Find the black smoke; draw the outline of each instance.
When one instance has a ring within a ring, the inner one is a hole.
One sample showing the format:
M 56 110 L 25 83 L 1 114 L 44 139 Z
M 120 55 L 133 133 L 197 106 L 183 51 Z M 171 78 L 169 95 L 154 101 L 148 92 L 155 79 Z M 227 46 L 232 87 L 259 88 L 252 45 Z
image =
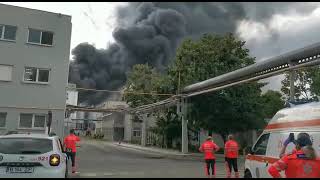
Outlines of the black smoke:
M 155 7 L 152 3 L 140 3 L 134 11 L 135 15 L 133 21 L 127 26 L 119 26 L 114 30 L 113 35 L 116 43 L 112 44 L 106 49 L 97 49 L 93 46 L 86 43 L 79 44 L 72 52 L 74 59 L 70 65 L 70 72 L 69 78 L 70 82 L 76 83 L 78 87 L 100 89 L 119 90 L 124 84 L 126 80 L 126 74 L 134 64 L 143 64 L 147 63 L 152 66 L 157 68 L 161 71 L 165 70 L 166 65 L 169 63 L 169 59 L 174 55 L 176 47 L 180 41 L 186 34 L 185 28 L 186 24 L 184 16 L 180 13 L 171 9 L 163 9 Z M 89 104 L 97 104 L 103 101 L 108 95 L 108 93 L 102 92 L 92 92 L 88 91 L 84 92 L 80 91 L 79 101 Z
M 275 14 L 286 14 L 292 9 L 299 13 L 307 13 L 314 9 L 314 6 L 305 5 L 298 3 L 280 3 L 274 2 L 270 3 L 218 2 L 148 2 L 141 3 L 137 2 L 131 2 L 126 6 L 118 8 L 116 16 L 117 28 L 113 31 L 113 35 L 115 42 L 105 49 L 97 49 L 92 45 L 85 43 L 79 44 L 72 52 L 75 60 L 70 63 L 69 81 L 77 84 L 78 87 L 97 89 L 119 90 L 125 84 L 127 74 L 133 65 L 147 63 L 160 71 L 164 71 L 172 59 L 175 54 L 176 49 L 183 38 L 187 37 L 196 38 L 205 33 L 212 33 L 223 34 L 229 32 L 235 33 L 239 22 L 245 19 L 249 19 L 260 22 L 266 22 Z M 80 91 L 79 101 L 89 104 L 98 104 L 107 98 L 110 94 L 103 92 L 86 92 Z M 273 36 L 276 41 L 279 36 L 276 32 Z

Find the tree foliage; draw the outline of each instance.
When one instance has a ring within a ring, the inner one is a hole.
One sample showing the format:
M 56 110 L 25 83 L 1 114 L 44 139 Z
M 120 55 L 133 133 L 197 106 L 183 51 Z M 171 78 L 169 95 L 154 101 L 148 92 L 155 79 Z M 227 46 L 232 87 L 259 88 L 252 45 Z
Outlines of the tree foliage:
M 261 128 L 263 125 L 263 118 L 262 107 L 260 96 L 261 92 L 260 88 L 265 84 L 255 82 L 232 87 L 207 94 L 201 95 L 191 98 L 192 108 L 190 114 L 190 120 L 201 127 L 218 133 L 225 137 L 228 133 L 245 130 Z M 185 40 L 177 52 L 175 62 L 168 73 L 172 78 L 173 84 L 177 85 L 179 81 L 179 74 L 180 74 L 181 87 L 201 81 L 227 73 L 254 63 L 254 58 L 249 56 L 249 50 L 244 48 L 245 42 L 239 40 L 231 34 L 223 36 L 205 34 L 199 41 Z
M 146 64 L 138 64 L 134 66 L 131 72 L 132 73 L 129 73 L 125 91 L 124 99 L 128 102 L 131 107 L 135 107 L 140 106 L 145 104 L 149 104 L 155 102 L 159 100 L 158 96 L 150 94 L 142 94 L 145 93 L 156 93 L 159 85 L 158 84 L 161 80 L 160 75 L 150 66 Z
M 153 127 L 152 130 L 155 133 L 163 137 L 162 144 L 163 145 L 170 148 L 173 140 L 181 137 L 181 122 L 178 117 L 174 109 L 175 108 L 169 108 L 169 110 L 165 113 L 157 113 L 157 116 L 156 127 Z
M 312 80 L 311 87 L 311 92 L 313 92 L 315 96 L 320 96 L 320 67 L 318 66 L 310 69 L 311 72 L 310 72 Z
M 294 85 L 295 89 L 294 92 L 295 92 L 294 96 L 295 100 L 313 100 L 317 98 L 315 97 L 320 95 L 320 71 L 319 67 L 306 67 L 308 68 L 303 68 L 295 71 Z M 281 90 L 285 95 L 287 99 L 288 100 L 290 96 L 290 77 L 289 73 L 285 73 L 285 77 L 282 81 L 282 86 Z
M 244 47 L 245 42 L 237 39 L 234 35 L 228 34 L 224 36 L 205 34 L 198 40 L 185 40 L 178 49 L 173 63 L 169 66 L 167 71 L 163 74 L 158 73 L 148 65 L 136 65 L 129 75 L 126 92 L 147 92 L 168 93 L 176 94 L 180 92 L 182 88 L 188 85 L 211 78 L 239 69 L 254 63 L 254 58 L 250 57 L 249 50 Z M 201 128 L 221 134 L 225 138 L 229 133 L 262 128 L 265 124 L 264 117 L 270 117 L 281 105 L 279 94 L 273 92 L 269 92 L 261 97 L 261 89 L 266 83 L 251 82 L 211 93 L 200 95 L 190 98 L 190 103 L 188 115 L 189 126 L 192 126 L 192 129 Z M 168 114 L 158 118 L 158 128 L 156 132 L 165 134 L 171 138 L 179 137 L 181 130 L 179 119 L 173 118 L 176 112 L 168 112 Z M 125 98 L 130 104 L 133 107 L 157 101 L 167 97 L 159 96 L 126 94 Z M 276 100 L 277 106 L 272 107 L 273 100 Z
M 266 93 L 261 96 L 262 100 L 262 104 L 264 105 L 263 112 L 264 119 L 265 118 L 271 119 L 276 113 L 278 111 L 283 108 L 284 108 L 285 102 L 282 98 L 282 94 L 280 92 L 276 91 L 268 90 Z

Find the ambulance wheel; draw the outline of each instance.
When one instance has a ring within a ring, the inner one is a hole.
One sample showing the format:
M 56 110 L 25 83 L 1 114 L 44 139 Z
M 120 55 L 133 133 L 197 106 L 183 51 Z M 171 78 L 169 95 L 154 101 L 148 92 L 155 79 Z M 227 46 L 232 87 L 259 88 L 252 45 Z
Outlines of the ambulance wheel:
M 252 178 L 251 172 L 248 170 L 246 170 L 244 176 L 244 178 Z

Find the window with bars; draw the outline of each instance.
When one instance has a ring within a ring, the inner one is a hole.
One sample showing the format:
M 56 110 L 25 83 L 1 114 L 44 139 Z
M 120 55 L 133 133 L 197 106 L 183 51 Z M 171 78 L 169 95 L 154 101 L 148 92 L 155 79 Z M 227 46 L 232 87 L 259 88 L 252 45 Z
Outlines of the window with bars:
M 133 137 L 141 137 L 141 128 L 134 128 L 133 131 Z

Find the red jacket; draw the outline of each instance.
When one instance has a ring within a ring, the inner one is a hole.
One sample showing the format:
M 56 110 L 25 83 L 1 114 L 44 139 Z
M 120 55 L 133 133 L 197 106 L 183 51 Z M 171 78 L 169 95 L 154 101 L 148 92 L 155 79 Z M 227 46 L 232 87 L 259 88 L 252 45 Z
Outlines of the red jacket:
M 313 178 L 320 177 L 320 161 L 319 159 L 315 160 L 310 160 L 305 158 L 305 155 L 303 151 L 299 150 L 294 153 L 287 155 L 286 155 L 272 165 L 268 170 L 269 174 L 273 177 L 275 178 L 279 178 L 281 177 L 280 172 L 284 170 L 285 170 L 286 179 L 287 178 Z
M 219 148 L 213 141 L 209 140 L 208 140 L 204 142 L 199 149 L 200 152 L 204 152 L 205 155 L 205 159 L 215 159 L 215 155 L 214 152 L 219 150 Z
M 225 144 L 225 157 L 230 158 L 238 158 L 238 155 L 239 147 L 237 142 L 233 140 L 228 140 Z
M 66 149 L 70 149 L 73 151 L 71 152 L 76 152 L 76 142 L 79 142 L 80 140 L 81 139 L 77 136 L 73 134 L 72 134 L 68 135 L 68 136 L 64 138 L 64 144 Z

